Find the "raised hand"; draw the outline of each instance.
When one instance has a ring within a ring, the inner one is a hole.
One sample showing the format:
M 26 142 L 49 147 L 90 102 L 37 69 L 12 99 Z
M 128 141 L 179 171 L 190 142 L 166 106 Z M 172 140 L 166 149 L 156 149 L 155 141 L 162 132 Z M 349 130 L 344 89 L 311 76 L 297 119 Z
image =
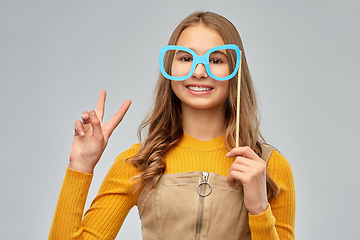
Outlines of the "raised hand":
M 266 185 L 266 162 L 262 159 L 249 147 L 239 147 L 231 150 L 226 156 L 229 157 L 236 157 L 235 161 L 234 161 L 229 170 L 229 174 L 227 178 L 227 181 L 230 187 L 234 187 L 236 184 L 236 180 L 238 180 L 242 183 L 243 187 L 244 195 L 244 202 L 246 207 L 251 215 L 258 215 L 262 213 L 267 209 L 268 203 Z
M 106 92 L 102 90 L 99 95 L 96 108 L 96 111 L 92 110 L 88 112 L 84 111 L 82 114 L 82 121 L 78 120 L 75 123 L 75 132 L 71 148 L 69 163 L 69 168 L 78 171 L 83 172 L 92 173 L 95 166 L 99 160 L 105 148 L 112 133 L 121 121 L 126 113 L 131 104 L 131 100 L 126 100 L 114 116 L 106 123 L 102 123 L 103 119 L 106 96 Z

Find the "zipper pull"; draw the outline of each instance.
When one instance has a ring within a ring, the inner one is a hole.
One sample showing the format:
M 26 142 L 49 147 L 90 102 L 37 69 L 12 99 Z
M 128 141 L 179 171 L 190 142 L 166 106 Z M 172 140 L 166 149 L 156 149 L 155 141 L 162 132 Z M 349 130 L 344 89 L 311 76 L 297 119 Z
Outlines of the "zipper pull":
M 209 173 L 207 172 L 203 172 L 203 182 L 207 182 L 208 180 Z
M 203 177 L 202 182 L 198 184 L 197 191 L 197 192 L 201 197 L 205 197 L 209 195 L 212 191 L 212 189 L 211 185 L 207 182 L 208 180 L 209 173 L 207 172 L 203 172 Z M 209 186 L 209 190 L 206 194 L 205 191 L 205 186 L 207 185 Z M 201 192 L 200 190 L 200 186 L 202 186 Z

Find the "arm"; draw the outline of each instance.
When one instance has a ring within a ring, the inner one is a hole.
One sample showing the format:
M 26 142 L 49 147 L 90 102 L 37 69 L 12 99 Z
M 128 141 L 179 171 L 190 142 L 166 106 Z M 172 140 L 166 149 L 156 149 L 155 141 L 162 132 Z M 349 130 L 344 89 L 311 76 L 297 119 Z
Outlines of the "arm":
M 62 185 L 54 215 L 51 226 L 49 234 L 48 239 L 79 239 L 79 234 L 75 231 L 80 228 L 85 204 L 88 192 L 91 182 L 93 174 L 77 172 L 67 168 L 64 180 Z
M 292 171 L 290 165 L 282 155 L 276 151 L 273 152 L 269 160 L 268 165 L 260 158 L 248 147 L 239 147 L 232 150 L 226 155 L 229 157 L 237 156 L 229 171 L 229 175 L 227 179 L 231 187 L 237 179 L 242 182 L 244 190 L 244 203 L 249 212 L 249 224 L 253 240 L 276 240 L 295 239 L 294 234 L 295 212 L 295 189 Z M 280 189 L 279 197 L 274 197 L 268 202 L 266 191 L 266 169 L 268 169 L 271 177 L 278 185 Z
M 133 194 L 133 186 L 130 179 L 139 172 L 123 160 L 133 155 L 138 151 L 138 145 L 133 145 L 131 148 L 119 155 L 105 177 L 97 195 L 83 217 L 84 206 L 86 201 L 87 194 L 92 178 L 92 174 L 78 172 L 67 168 L 66 173 L 53 220 L 48 239 L 90 239 L 94 238 L 101 239 L 115 239 L 116 236 L 125 218 L 130 210 L 136 203 L 138 194 Z
M 249 215 L 249 223 L 251 230 L 253 240 L 258 239 L 264 240 L 269 239 L 277 239 L 286 240 L 295 239 L 294 226 L 295 228 L 295 188 L 292 170 L 286 159 L 277 151 L 273 151 L 268 163 L 267 167 L 269 170 L 271 178 L 277 183 L 280 189 L 279 197 L 274 197 L 269 201 L 269 205 L 265 212 L 259 215 Z
M 59 198 L 52 225 L 48 239 L 77 239 L 83 211 L 87 195 L 91 182 L 93 169 L 99 160 L 104 150 L 113 131 L 121 121 L 132 102 L 129 100 L 125 101 L 116 114 L 112 117 L 108 123 L 102 123 L 103 118 L 106 94 L 106 91 L 101 91 L 97 102 L 96 111 L 92 110 L 88 112 L 83 112 L 82 117 L 82 121 L 75 121 L 75 132 L 71 148 L 69 164 Z M 62 233 L 67 234 L 63 237 L 59 237 L 57 233 Z
M 84 228 L 83 239 L 87 239 L 88 236 L 97 236 L 98 239 L 114 239 L 121 228 L 122 224 L 131 208 L 136 204 L 139 193 L 139 191 L 134 192 L 134 183 L 131 178 L 140 173 L 140 172 L 124 160 L 134 155 L 139 151 L 139 144 L 136 144 L 117 158 L 115 162 L 106 175 L 97 195 L 92 202 L 90 207 L 86 212 L 83 219 L 83 226 Z

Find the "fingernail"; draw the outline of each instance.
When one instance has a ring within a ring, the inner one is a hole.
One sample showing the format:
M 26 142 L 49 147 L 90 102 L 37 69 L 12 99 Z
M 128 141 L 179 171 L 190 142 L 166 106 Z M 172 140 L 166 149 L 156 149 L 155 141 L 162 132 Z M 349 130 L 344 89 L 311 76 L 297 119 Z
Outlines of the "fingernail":
M 84 136 L 85 134 L 82 130 L 80 133 L 81 136 Z
M 86 117 L 86 114 L 83 114 L 81 115 L 83 119 Z
M 91 117 L 96 117 L 96 114 L 94 110 L 92 113 L 91 111 Z

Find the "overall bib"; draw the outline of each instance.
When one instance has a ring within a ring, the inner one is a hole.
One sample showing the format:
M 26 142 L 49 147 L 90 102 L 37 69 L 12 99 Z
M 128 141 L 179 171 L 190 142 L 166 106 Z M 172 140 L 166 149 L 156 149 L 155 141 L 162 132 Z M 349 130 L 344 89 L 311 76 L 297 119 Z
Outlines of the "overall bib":
M 232 188 L 228 186 L 226 178 L 211 172 L 201 172 L 197 171 L 162 175 L 155 188 L 151 190 L 149 185 L 146 185 L 140 193 L 137 204 L 141 222 L 143 239 L 148 240 L 187 240 L 191 239 L 198 240 L 212 240 L 216 239 L 237 240 L 251 240 L 251 234 L 248 222 L 248 212 L 245 206 L 242 184 L 238 181 L 236 187 Z M 267 146 L 262 146 L 262 159 L 267 162 L 274 148 Z

